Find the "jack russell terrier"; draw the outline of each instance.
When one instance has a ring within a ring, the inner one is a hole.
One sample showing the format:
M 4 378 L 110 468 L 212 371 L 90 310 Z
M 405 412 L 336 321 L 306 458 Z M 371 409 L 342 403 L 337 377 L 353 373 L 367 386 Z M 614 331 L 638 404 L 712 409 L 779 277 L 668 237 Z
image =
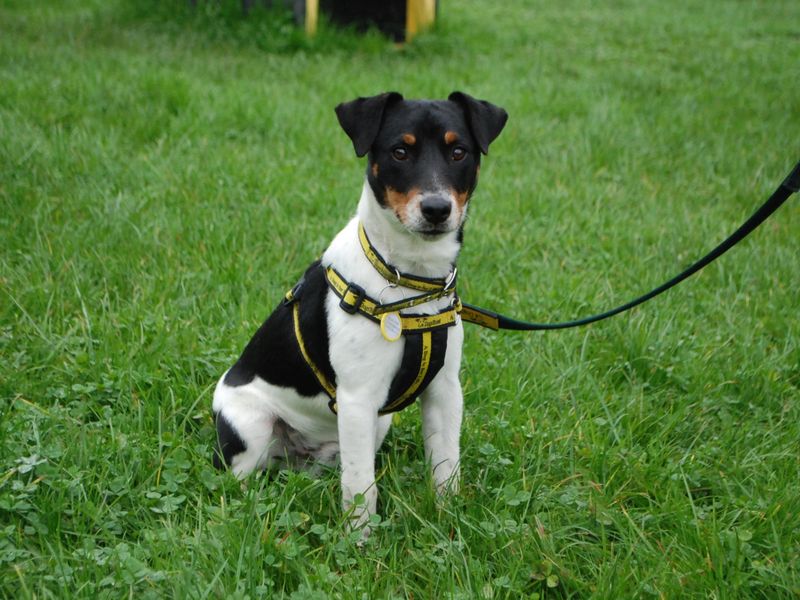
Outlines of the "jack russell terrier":
M 457 490 L 459 475 L 459 440 L 462 417 L 462 394 L 459 377 L 463 337 L 455 265 L 462 243 L 468 204 L 477 184 L 481 157 L 506 124 L 507 114 L 502 108 L 457 91 L 444 100 L 405 100 L 399 93 L 390 92 L 337 105 L 338 121 L 352 141 L 357 157 L 368 155 L 366 177 L 355 217 L 338 233 L 320 259 L 314 262 L 254 335 L 236 363 L 222 376 L 214 391 L 213 408 L 219 445 L 214 464 L 229 466 L 240 479 L 256 470 L 279 466 L 341 465 L 342 502 L 352 527 L 364 527 L 376 508 L 375 455 L 391 425 L 391 414 L 420 399 L 425 450 L 438 494 Z

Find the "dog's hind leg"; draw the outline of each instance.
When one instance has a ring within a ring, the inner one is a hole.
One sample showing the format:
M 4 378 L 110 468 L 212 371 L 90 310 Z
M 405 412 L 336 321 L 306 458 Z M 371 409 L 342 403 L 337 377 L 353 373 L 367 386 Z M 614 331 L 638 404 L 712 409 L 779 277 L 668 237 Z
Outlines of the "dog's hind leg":
M 244 478 L 255 470 L 268 468 L 270 460 L 270 448 L 274 442 L 273 429 L 275 418 L 266 408 L 259 406 L 253 393 L 244 386 L 238 387 L 229 386 L 221 382 L 215 391 L 213 409 L 218 438 L 218 449 L 214 457 L 214 463 L 218 468 L 229 467 L 238 478 Z

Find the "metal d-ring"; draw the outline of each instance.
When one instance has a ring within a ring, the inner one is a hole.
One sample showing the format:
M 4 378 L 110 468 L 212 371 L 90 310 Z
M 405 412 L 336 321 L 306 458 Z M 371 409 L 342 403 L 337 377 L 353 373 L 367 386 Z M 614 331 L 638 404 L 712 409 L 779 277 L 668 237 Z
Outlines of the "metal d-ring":
M 382 296 L 384 292 L 388 289 L 393 288 L 400 288 L 403 301 L 405 298 L 405 293 L 399 285 L 400 278 L 400 274 L 396 267 L 394 268 L 397 279 L 397 282 L 391 282 L 387 280 L 387 285 L 382 288 L 379 293 L 378 298 L 378 303 L 383 304 L 382 300 Z
M 457 273 L 457 269 L 455 266 L 448 276 L 445 281 L 444 290 L 445 291 L 449 290 L 451 286 L 452 286 L 456 279 Z

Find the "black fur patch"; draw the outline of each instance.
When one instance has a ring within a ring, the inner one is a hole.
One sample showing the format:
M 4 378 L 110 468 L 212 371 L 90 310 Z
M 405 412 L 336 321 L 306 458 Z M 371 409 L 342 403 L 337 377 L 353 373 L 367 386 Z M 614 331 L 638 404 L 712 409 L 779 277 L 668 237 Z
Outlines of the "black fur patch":
M 452 92 L 447 100 L 460 104 L 466 112 L 471 131 L 483 154 L 487 154 L 490 143 L 499 135 L 506 123 L 508 116 L 505 110 L 486 101 L 476 99 L 461 92 Z
M 351 138 L 356 154 L 360 157 L 367 153 L 372 145 L 380 129 L 383 115 L 388 104 L 402 100 L 402 96 L 395 92 L 390 92 L 367 98 L 359 98 L 353 101 L 338 105 L 335 110 L 341 126 Z
M 226 374 L 224 378 L 224 383 L 229 386 L 236 387 L 248 384 L 253 380 L 255 373 L 250 371 L 245 371 L 238 361 Z
M 413 190 L 431 191 L 443 186 L 469 198 L 477 185 L 477 172 L 482 154 L 487 154 L 489 146 L 502 130 L 508 117 L 505 110 L 486 101 L 477 99 L 461 92 L 454 92 L 445 100 L 405 100 L 395 91 L 375 96 L 364 97 L 338 105 L 336 111 L 341 126 L 352 140 L 357 157 L 369 153 L 367 179 L 377 200 L 383 206 L 387 206 L 387 192 L 404 195 Z M 460 151 L 460 158 L 453 153 L 456 148 Z
M 369 164 L 367 170 L 367 179 L 378 201 L 385 204 L 387 188 L 404 195 L 413 189 L 430 190 L 443 186 L 461 193 L 471 194 L 477 183 L 477 169 L 480 163 L 481 148 L 473 136 L 464 110 L 458 103 L 450 101 L 428 101 L 402 100 L 388 104 L 382 116 L 382 123 L 369 148 Z M 456 145 L 466 151 L 465 158 L 459 161 L 452 160 L 452 150 Z M 394 159 L 393 151 L 398 148 L 403 148 L 407 158 L 401 161 Z M 459 142 L 446 144 L 445 136 L 449 131 L 456 134 Z M 415 141 L 412 145 L 405 141 L 406 134 L 411 134 Z
M 227 385 L 236 386 L 250 383 L 256 375 L 273 385 L 292 388 L 304 396 L 315 396 L 324 390 L 303 358 L 295 337 L 292 304 L 281 302 L 251 339 L 240 358 L 227 374 L 224 381 Z M 300 308 L 300 325 L 307 350 L 312 360 L 331 382 L 335 382 L 335 376 L 330 362 L 327 320 L 324 303 L 328 288 L 323 269 L 317 260 L 308 268 L 295 292 L 295 296 Z
M 218 447 L 213 456 L 213 463 L 216 468 L 220 469 L 224 469 L 226 465 L 230 466 L 234 456 L 246 450 L 246 445 L 245 443 L 227 420 L 220 414 L 214 412 L 214 419 L 217 430 L 218 440 Z

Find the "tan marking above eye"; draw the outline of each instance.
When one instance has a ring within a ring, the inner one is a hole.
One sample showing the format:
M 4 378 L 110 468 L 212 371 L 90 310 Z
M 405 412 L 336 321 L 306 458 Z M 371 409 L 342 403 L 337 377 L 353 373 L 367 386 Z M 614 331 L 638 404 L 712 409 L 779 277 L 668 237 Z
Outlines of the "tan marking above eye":
M 374 163 L 372 167 L 372 173 L 374 177 L 378 177 L 379 171 L 379 165 L 376 163 Z
M 459 139 L 458 135 L 455 132 L 451 131 L 447 131 L 444 135 L 444 139 L 446 144 L 448 144 L 448 145 L 453 143 Z
M 409 133 L 407 133 L 402 135 L 402 139 L 406 144 L 411 145 L 413 146 L 416 142 L 416 138 L 413 134 Z

